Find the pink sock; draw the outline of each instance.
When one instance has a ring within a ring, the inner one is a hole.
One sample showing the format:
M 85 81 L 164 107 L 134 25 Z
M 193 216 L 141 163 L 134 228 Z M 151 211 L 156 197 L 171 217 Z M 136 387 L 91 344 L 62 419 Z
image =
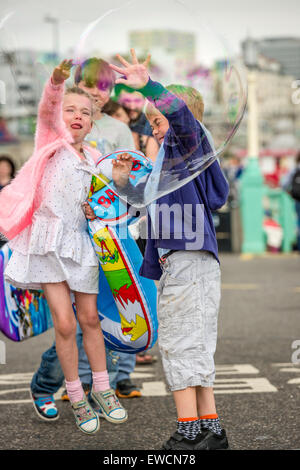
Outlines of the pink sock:
M 77 380 L 69 382 L 65 380 L 66 387 L 69 398 L 72 403 L 81 401 L 84 397 L 84 393 L 80 379 L 78 378 Z
M 103 370 L 105 371 L 97 372 L 93 372 L 92 370 L 93 384 L 93 390 L 96 392 L 101 392 L 110 389 L 109 376 L 107 370 Z

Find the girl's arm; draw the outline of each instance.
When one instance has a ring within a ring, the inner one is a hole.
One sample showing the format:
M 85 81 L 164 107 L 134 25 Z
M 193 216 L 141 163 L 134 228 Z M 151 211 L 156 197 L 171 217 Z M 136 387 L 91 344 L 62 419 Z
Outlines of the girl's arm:
M 35 151 L 60 137 L 65 139 L 70 142 L 72 139 L 65 126 L 62 116 L 62 104 L 64 93 L 64 81 L 70 76 L 70 69 L 72 65 L 71 61 L 63 61 L 59 66 L 55 68 L 51 77 L 47 82 L 44 88 L 42 96 L 39 104 L 38 111 L 37 126 L 35 138 Z

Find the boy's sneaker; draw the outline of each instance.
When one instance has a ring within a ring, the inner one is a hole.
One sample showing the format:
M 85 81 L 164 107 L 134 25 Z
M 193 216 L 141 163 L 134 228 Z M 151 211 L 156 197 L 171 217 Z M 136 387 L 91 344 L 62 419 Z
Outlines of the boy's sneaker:
M 226 433 L 224 429 L 222 429 L 222 433 L 219 435 L 208 430 L 204 430 L 199 433 L 194 440 L 187 439 L 181 434 L 176 431 L 171 437 L 163 446 L 162 450 L 215 450 L 228 449 L 229 447 L 227 438 Z
M 59 414 L 53 395 L 41 396 L 35 396 L 31 390 L 30 393 L 33 402 L 34 408 L 38 416 L 42 419 L 49 422 L 57 420 L 59 418 Z
M 127 411 L 123 408 L 115 394 L 114 389 L 109 389 L 102 392 L 95 392 L 93 389 L 91 392 L 91 396 L 96 405 L 99 406 L 99 413 L 108 421 L 112 423 L 121 423 L 125 422 L 128 418 Z
M 61 395 L 61 400 L 64 401 L 70 401 L 69 398 L 68 394 L 66 389 L 64 389 Z M 82 383 L 82 386 L 86 396 L 88 396 L 88 395 L 90 391 L 90 385 L 86 383 Z
M 217 434 L 207 429 L 202 429 L 201 431 L 202 439 L 198 446 L 197 444 L 194 450 L 214 450 L 229 449 L 229 446 L 227 438 L 225 429 L 222 429 L 222 430 L 221 434 Z
M 100 427 L 100 421 L 97 415 L 94 411 L 91 406 L 85 397 L 82 401 L 71 403 L 72 409 L 75 416 L 76 424 L 80 430 L 87 434 L 93 434 L 97 432 Z
M 139 388 L 134 385 L 130 379 L 125 379 L 118 382 L 117 383 L 116 395 L 120 398 L 128 398 L 141 397 L 141 392 Z
M 183 434 L 181 434 L 176 431 L 167 442 L 163 444 L 162 450 L 194 450 L 196 449 L 196 445 L 200 443 L 202 439 L 203 438 L 201 434 L 199 433 L 194 440 L 192 440 L 185 438 Z

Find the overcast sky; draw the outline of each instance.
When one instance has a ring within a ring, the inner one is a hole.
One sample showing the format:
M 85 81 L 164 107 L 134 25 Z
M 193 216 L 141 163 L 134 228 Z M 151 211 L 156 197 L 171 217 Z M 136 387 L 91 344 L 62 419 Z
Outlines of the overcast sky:
M 300 0 L 292 0 L 213 0 L 86 0 L 82 1 L 74 0 L 1 0 L 0 16 L 2 20 L 8 13 L 12 13 L 0 30 L 0 40 L 3 48 L 31 48 L 49 50 L 53 49 L 53 38 L 51 25 L 43 20 L 46 14 L 59 18 L 59 51 L 65 55 L 71 49 L 81 48 L 83 52 L 100 51 L 103 57 L 117 51 L 124 52 L 128 49 L 127 32 L 133 29 L 172 29 L 195 32 L 197 36 L 197 53 L 199 60 L 209 61 L 222 55 L 225 49 L 238 54 L 241 42 L 248 34 L 255 38 L 282 36 L 300 36 L 299 20 L 300 16 Z M 92 32 L 81 36 L 89 24 Z

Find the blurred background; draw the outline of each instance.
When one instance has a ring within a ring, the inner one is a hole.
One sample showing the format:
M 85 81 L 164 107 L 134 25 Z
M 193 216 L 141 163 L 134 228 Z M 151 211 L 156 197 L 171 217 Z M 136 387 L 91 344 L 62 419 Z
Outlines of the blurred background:
M 263 4 L 256 0 L 244 6 L 236 0 L 203 2 L 194 0 L 176 1 L 170 0 L 149 2 L 141 1 L 100 1 L 93 0 L 66 2 L 54 0 L 50 3 L 33 1 L 24 2 L 3 0 L 0 6 L 0 155 L 10 157 L 17 169 L 30 157 L 33 146 L 37 109 L 43 85 L 55 65 L 64 57 L 79 59 L 95 56 L 113 62 L 116 51 L 127 56 L 130 47 L 134 47 L 142 58 L 149 50 L 152 55 L 150 74 L 165 85 L 173 81 L 194 86 L 203 94 L 205 105 L 204 124 L 212 131 L 217 147 L 221 147 L 243 110 L 248 87 L 248 102 L 241 124 L 221 155 L 220 162 L 230 184 L 230 195 L 227 205 L 213 214 L 220 251 L 240 253 L 291 252 L 300 249 L 298 237 L 300 213 L 299 204 L 290 194 L 297 165 L 297 155 L 300 148 L 300 37 L 298 21 L 300 10 L 299 1 L 288 0 L 284 9 L 279 1 L 266 0 Z M 241 85 L 235 83 L 235 91 L 228 95 L 228 62 L 237 66 Z M 9 165 L 0 161 L 0 178 L 4 179 Z M 233 108 L 237 112 L 232 118 Z

